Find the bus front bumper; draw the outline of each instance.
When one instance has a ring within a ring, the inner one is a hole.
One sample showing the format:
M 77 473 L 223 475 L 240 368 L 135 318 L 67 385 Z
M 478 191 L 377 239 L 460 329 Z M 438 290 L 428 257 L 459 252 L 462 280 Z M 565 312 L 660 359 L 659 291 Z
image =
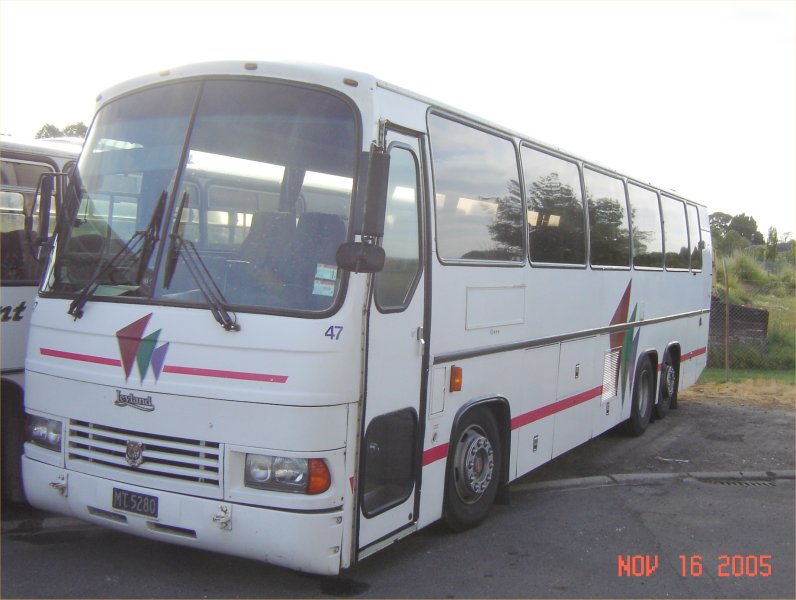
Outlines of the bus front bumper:
M 22 460 L 25 494 L 30 504 L 40 509 L 74 517 L 99 525 L 147 538 L 253 559 L 296 570 L 327 575 L 336 575 L 340 571 L 343 510 L 313 513 L 284 511 L 207 499 L 134 486 L 48 465 L 25 456 Z M 113 507 L 114 488 L 130 495 L 143 495 L 157 498 L 157 518 L 126 512 Z

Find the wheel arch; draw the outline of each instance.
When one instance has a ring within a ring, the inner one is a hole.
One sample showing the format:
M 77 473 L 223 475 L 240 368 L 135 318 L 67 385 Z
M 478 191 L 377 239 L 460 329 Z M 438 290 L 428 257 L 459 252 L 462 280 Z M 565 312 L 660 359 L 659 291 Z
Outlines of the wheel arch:
M 509 479 L 509 474 L 511 430 L 510 424 L 511 420 L 511 413 L 508 399 L 503 396 L 497 395 L 476 398 L 469 400 L 458 409 L 453 419 L 448 439 L 452 439 L 464 415 L 473 410 L 484 408 L 490 411 L 497 424 L 501 447 L 501 469 L 499 486 L 507 486 Z M 501 498 L 500 490 L 497 497 Z
M 682 354 L 682 349 L 681 345 L 679 341 L 672 341 L 667 344 L 661 356 L 665 358 L 668 355 L 672 357 L 674 367 L 679 375 L 680 369 L 680 361 Z M 664 359 L 662 357 L 661 361 Z

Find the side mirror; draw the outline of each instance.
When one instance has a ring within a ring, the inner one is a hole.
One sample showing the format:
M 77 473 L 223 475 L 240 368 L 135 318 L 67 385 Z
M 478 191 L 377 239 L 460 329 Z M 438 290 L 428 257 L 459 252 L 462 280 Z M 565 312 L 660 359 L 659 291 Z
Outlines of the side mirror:
M 362 154 L 363 159 L 367 160 L 365 167 L 361 171 L 358 182 L 357 207 L 355 218 L 354 234 L 359 234 L 366 238 L 378 238 L 383 237 L 389 173 L 390 156 L 385 150 L 373 145 L 370 152 Z
M 36 247 L 36 258 L 41 261 L 47 257 L 41 251 L 50 246 L 53 238 L 53 233 L 57 228 L 57 223 L 52 221 L 54 217 L 56 221 L 60 211 L 63 192 L 67 175 L 63 173 L 44 173 L 40 176 L 33 202 L 25 216 L 25 226 L 27 238 L 32 247 Z
M 384 234 L 384 229 L 389 172 L 390 158 L 389 154 L 384 150 L 374 147 L 371 151 L 369 165 L 363 232 L 364 237 L 382 238 Z
M 362 242 L 347 242 L 338 247 L 336 254 L 336 261 L 338 266 L 347 271 L 358 273 L 376 273 L 382 270 L 385 262 L 385 252 L 383 248 L 374 244 Z

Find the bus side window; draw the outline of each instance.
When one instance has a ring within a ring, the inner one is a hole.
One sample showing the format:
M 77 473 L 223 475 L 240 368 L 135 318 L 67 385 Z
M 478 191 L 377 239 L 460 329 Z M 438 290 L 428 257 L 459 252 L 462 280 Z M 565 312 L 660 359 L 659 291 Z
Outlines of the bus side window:
M 585 222 L 579 172 L 576 164 L 528 147 L 523 146 L 521 150 L 522 163 L 527 189 L 529 235 L 530 243 L 530 260 L 535 263 L 572 264 L 585 265 Z
M 592 266 L 605 266 L 630 267 L 630 236 L 626 197 L 623 182 L 619 179 L 586 168 L 584 172 L 584 178 L 589 214 L 590 248 L 590 258 Z
M 2 248 L 0 252 L 2 259 L 2 272 L 1 277 L 3 282 L 18 281 L 36 281 L 40 276 L 41 267 L 34 258 L 33 249 L 25 233 L 25 210 L 29 210 L 34 201 L 34 195 L 41 174 L 54 171 L 52 167 L 46 164 L 20 160 L 11 160 L 3 157 L 0 167 L 2 191 L 0 197 L 0 235 L 2 239 Z M 56 221 L 51 217 L 51 229 Z
M 691 271 L 701 271 L 702 267 L 702 253 L 700 229 L 699 220 L 696 206 L 688 204 L 687 207 L 688 225 L 691 253 Z
M 653 191 L 629 183 L 628 188 L 633 241 L 633 267 L 639 267 L 663 269 L 663 244 L 661 220 L 658 195 Z
M 665 265 L 667 270 L 689 270 L 689 247 L 685 208 L 683 202 L 662 194 L 661 201 L 663 219 L 665 254 Z
M 391 156 L 383 246 L 386 256 L 385 264 L 383 270 L 376 274 L 375 295 L 376 304 L 382 311 L 399 310 L 407 306 L 411 298 L 420 268 L 420 256 L 418 170 L 414 155 L 406 148 L 396 146 L 390 151 Z
M 498 261 L 517 265 L 525 262 L 525 231 L 516 152 L 513 141 L 432 113 L 428 119 L 434 175 L 437 239 L 437 251 L 442 261 Z

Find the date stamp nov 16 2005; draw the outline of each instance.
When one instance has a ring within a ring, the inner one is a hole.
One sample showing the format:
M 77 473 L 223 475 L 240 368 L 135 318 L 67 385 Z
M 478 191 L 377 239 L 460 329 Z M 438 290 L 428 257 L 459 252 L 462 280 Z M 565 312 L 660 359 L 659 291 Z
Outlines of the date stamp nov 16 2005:
M 735 578 L 746 577 L 770 577 L 772 573 L 772 556 L 763 554 L 720 554 L 708 565 L 700 554 L 678 555 L 679 576 L 685 577 L 701 577 L 710 569 L 715 569 L 715 575 L 719 577 Z M 657 554 L 637 554 L 633 555 L 617 555 L 617 573 L 619 577 L 650 577 L 658 570 L 659 558 Z

